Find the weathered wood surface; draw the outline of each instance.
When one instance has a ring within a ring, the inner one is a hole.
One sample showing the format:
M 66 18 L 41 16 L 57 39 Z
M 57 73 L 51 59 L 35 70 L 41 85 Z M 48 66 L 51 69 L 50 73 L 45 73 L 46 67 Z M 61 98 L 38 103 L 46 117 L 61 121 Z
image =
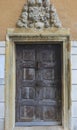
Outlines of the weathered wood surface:
M 16 122 L 23 122 L 38 121 L 36 122 L 44 121 L 54 121 L 61 123 L 61 68 L 61 45 L 46 45 L 42 44 L 40 45 L 16 45 L 16 64 L 17 74 L 16 79 L 17 83 L 16 98 Z M 42 122 L 41 124 L 37 124 L 42 126 Z M 34 124 L 35 126 L 35 123 Z M 45 124 L 46 126 L 46 123 Z M 52 124 L 53 126 L 53 123 Z M 44 122 L 43 123 L 44 124 Z

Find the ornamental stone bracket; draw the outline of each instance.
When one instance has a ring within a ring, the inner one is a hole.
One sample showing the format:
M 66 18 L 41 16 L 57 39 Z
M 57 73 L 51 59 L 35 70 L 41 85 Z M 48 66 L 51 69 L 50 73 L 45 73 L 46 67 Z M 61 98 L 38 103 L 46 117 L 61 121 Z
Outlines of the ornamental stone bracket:
M 55 27 L 57 28 L 61 28 L 62 26 L 61 22 L 60 21 L 55 8 L 54 5 L 53 6 L 50 2 L 50 0 L 28 0 L 26 4 L 24 6 L 18 21 L 17 22 L 16 26 L 22 28 L 26 28 L 24 29 L 29 28 L 34 28 L 38 29 L 49 28 Z

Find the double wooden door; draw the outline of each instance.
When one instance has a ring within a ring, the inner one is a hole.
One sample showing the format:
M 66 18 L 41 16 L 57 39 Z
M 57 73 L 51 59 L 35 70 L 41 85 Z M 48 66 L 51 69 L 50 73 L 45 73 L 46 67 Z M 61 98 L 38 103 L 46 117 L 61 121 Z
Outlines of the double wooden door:
M 39 44 L 22 44 L 24 45 L 18 44 L 16 46 L 16 123 L 20 124 L 29 125 L 54 125 L 61 124 L 61 89 L 62 91 L 61 84 L 61 46 L 56 44 L 46 44 L 43 43 Z

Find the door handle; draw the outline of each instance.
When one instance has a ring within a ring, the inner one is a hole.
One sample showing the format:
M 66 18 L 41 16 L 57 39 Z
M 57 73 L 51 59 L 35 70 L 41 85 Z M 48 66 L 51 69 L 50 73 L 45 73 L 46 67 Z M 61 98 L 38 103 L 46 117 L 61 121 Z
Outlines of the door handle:
M 39 68 L 38 63 L 38 62 L 36 62 L 36 70 L 38 70 L 38 66 Z

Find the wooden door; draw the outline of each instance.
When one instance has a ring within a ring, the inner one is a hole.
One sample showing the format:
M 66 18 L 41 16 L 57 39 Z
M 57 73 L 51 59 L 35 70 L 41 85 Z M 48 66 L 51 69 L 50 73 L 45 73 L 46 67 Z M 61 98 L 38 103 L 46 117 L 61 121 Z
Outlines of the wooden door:
M 33 44 L 25 45 L 17 44 L 16 47 L 16 123 L 23 125 L 56 125 L 61 124 L 61 82 L 61 46 L 56 44 Z

